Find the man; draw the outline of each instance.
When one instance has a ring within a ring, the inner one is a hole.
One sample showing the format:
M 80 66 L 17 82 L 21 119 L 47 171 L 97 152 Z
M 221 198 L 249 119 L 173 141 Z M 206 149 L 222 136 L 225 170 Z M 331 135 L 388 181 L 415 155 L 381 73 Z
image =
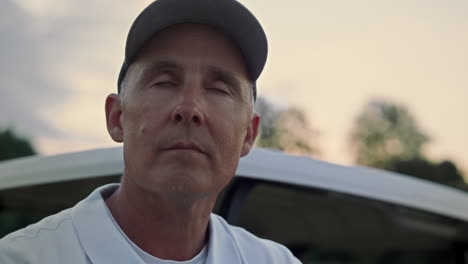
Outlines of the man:
M 234 174 L 240 158 L 248 154 L 257 135 L 259 120 L 253 106 L 256 95 L 255 82 L 264 67 L 267 51 L 266 37 L 259 23 L 251 13 L 235 0 L 159 0 L 147 7 L 136 19 L 130 30 L 126 45 L 125 59 L 120 73 L 118 86 L 119 93 L 107 96 L 105 107 L 108 132 L 114 141 L 123 143 L 125 167 L 121 184 L 102 186 L 74 207 L 5 237 L 0 243 L 0 263 L 224 263 L 300 263 L 286 248 L 271 241 L 260 239 L 242 229 L 228 225 L 222 218 L 211 213 L 218 194 L 228 183 Z

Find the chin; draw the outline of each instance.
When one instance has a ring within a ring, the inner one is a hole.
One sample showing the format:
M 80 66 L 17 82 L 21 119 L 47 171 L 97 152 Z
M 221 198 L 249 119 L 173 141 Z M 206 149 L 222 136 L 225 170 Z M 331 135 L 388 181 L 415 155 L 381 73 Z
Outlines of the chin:
M 180 168 L 176 170 L 168 170 L 163 173 L 156 175 L 150 179 L 150 184 L 153 188 L 152 189 L 158 190 L 164 192 L 170 191 L 171 192 L 203 193 L 207 192 L 212 191 L 214 183 L 213 178 L 210 178 L 207 173 L 198 173 L 196 169 L 193 168 L 181 169 Z

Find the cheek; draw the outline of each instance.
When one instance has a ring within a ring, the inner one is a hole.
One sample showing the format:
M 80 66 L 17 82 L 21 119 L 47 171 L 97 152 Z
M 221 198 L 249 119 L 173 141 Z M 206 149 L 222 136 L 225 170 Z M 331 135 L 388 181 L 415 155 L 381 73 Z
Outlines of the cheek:
M 221 124 L 220 128 L 213 136 L 215 141 L 218 146 L 219 155 L 222 161 L 229 163 L 229 168 L 233 164 L 235 165 L 240 157 L 240 155 L 246 133 L 246 122 L 241 115 L 237 114 L 232 116 L 224 116 L 218 124 Z
M 124 136 L 126 139 L 127 143 L 132 142 L 138 143 L 138 142 L 142 143 L 142 140 L 138 140 L 138 138 L 144 138 L 149 135 L 151 130 L 151 126 L 155 124 L 153 115 L 152 113 L 153 109 L 147 104 L 143 104 L 138 106 L 130 105 L 124 109 Z

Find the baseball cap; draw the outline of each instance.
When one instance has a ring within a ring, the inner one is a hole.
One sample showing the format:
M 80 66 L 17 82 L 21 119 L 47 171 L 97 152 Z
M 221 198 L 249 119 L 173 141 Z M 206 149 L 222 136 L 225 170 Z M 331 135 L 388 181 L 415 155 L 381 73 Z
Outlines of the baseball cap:
M 236 0 L 156 0 L 143 10 L 132 24 L 127 38 L 125 50 L 125 59 L 121 68 L 118 80 L 118 91 L 120 92 L 122 82 L 129 66 L 137 56 L 139 52 L 150 39 L 157 33 L 170 26 L 181 23 L 198 23 L 210 25 L 227 35 L 239 49 L 243 57 L 252 85 L 254 98 L 256 98 L 256 81 L 260 75 L 266 62 L 268 48 L 266 36 L 262 27 L 253 14 L 245 7 Z

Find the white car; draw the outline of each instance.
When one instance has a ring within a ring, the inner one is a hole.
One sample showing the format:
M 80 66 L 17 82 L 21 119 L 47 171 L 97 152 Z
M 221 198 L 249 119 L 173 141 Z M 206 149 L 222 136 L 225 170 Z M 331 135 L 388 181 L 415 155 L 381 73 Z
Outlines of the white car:
M 360 167 L 348 167 L 262 149 L 254 149 L 249 155 L 241 159 L 236 175 L 231 183 L 220 196 L 214 210 L 232 224 L 243 227 L 259 236 L 274 240 L 289 247 L 295 255 L 305 263 L 365 263 L 400 264 L 435 263 L 439 264 L 468 263 L 468 194 L 456 189 L 415 178 L 380 170 Z M 45 157 L 24 158 L 0 163 L 0 237 L 10 232 L 71 206 L 88 195 L 96 187 L 107 183 L 119 181 L 123 170 L 122 148 L 118 147 Z

